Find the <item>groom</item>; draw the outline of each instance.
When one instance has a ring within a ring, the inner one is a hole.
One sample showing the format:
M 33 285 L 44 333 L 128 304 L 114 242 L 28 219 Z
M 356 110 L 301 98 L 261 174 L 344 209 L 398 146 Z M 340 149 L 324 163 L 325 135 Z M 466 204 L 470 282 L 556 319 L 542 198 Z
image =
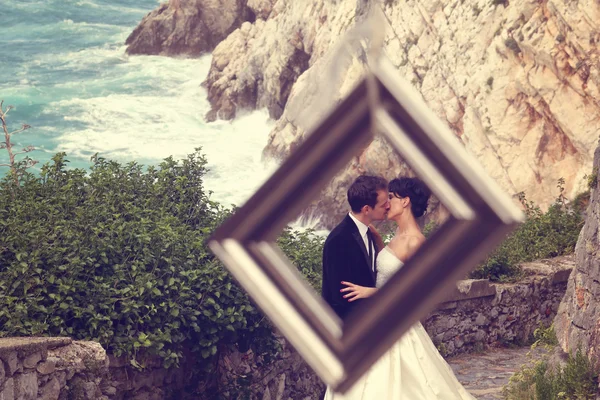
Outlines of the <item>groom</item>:
M 390 206 L 388 196 L 388 183 L 383 177 L 362 175 L 353 182 L 347 192 L 348 200 L 351 210 L 341 223 L 334 228 L 328 236 L 324 244 L 323 255 L 322 296 L 342 320 L 346 319 L 362 300 L 351 302 L 343 298 L 344 293 L 339 292 L 343 288 L 342 281 L 351 282 L 360 286 L 375 287 L 375 263 L 377 248 L 368 227 L 372 222 L 385 219 Z

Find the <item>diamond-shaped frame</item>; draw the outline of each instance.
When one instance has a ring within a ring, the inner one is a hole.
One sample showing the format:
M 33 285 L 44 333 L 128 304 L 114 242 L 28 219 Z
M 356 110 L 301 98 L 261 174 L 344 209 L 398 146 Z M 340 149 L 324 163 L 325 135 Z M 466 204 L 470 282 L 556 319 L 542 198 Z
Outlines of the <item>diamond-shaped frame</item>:
M 407 83 L 398 78 L 398 73 L 387 59 L 381 57 L 365 79 L 341 102 L 289 157 L 262 187 L 229 219 L 223 223 L 209 240 L 209 246 L 267 315 L 324 381 L 338 392 L 345 392 L 414 323 L 443 300 L 447 290 L 483 259 L 523 218 L 523 214 L 506 194 L 502 192 L 477 163 L 465 150 L 452 133 L 429 109 L 416 91 Z M 350 159 L 373 139 L 373 129 L 381 132 L 396 150 L 448 209 L 450 216 L 444 224 L 407 262 L 368 303 L 363 304 L 343 323 L 327 305 L 308 285 L 275 243 L 276 238 L 290 220 L 296 217 Z M 380 105 L 373 108 L 368 100 L 376 96 Z

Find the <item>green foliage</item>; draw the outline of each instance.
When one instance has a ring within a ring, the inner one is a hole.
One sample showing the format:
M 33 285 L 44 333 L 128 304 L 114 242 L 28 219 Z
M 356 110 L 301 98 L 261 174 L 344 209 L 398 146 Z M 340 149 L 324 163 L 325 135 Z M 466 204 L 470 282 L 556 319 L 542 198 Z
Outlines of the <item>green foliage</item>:
M 424 226 L 422 231 L 423 235 L 427 238 L 430 238 L 440 226 L 434 221 L 430 221 Z
M 178 363 L 185 347 L 190 347 L 207 366 L 220 347 L 248 341 L 252 336 L 252 346 L 260 352 L 268 352 L 273 343 L 270 326 L 219 262 L 208 251 L 204 240 L 229 215 L 229 211 L 210 200 L 203 187 L 206 161 L 198 150 L 180 163 L 168 158 L 157 167 L 143 168 L 134 162 L 124 165 L 98 157 L 92 157 L 93 164 L 89 173 L 81 169 L 68 169 L 64 153 L 56 155 L 52 163 L 44 166 L 39 177 L 27 175 L 13 199 L 10 176 L 4 177 L 0 186 L 0 336 L 47 335 L 99 341 L 109 352 L 129 355 L 134 366 L 144 367 L 140 352 L 160 355 L 166 367 Z
M 569 203 L 564 196 L 564 180 L 560 179 L 558 183 L 559 195 L 553 204 L 544 212 L 532 202 L 527 200 L 522 192 L 519 197 L 526 214 L 526 221 L 515 231 L 475 270 L 470 274 L 470 278 L 488 278 L 496 281 L 500 281 L 519 278 L 520 270 L 519 263 L 573 253 L 579 233 L 584 223 L 582 211 L 575 202 Z
M 299 231 L 294 231 L 287 227 L 279 237 L 277 244 L 296 267 L 318 294 L 321 290 L 322 260 L 322 252 L 325 238 L 315 234 L 313 230 Z
M 558 340 L 554 328 L 553 323 L 548 327 L 543 326 L 540 321 L 539 327 L 534 330 L 534 338 L 535 342 L 532 344 L 532 348 L 540 346 L 553 347 L 558 345 Z
M 598 371 L 593 366 L 588 357 L 578 348 L 574 355 L 570 354 L 563 368 L 551 368 L 546 359 L 539 360 L 530 365 L 522 366 L 520 370 L 511 377 L 508 384 L 504 389 L 504 397 L 508 400 L 545 400 L 566 399 L 591 400 L 596 398 L 596 389 L 598 385 Z

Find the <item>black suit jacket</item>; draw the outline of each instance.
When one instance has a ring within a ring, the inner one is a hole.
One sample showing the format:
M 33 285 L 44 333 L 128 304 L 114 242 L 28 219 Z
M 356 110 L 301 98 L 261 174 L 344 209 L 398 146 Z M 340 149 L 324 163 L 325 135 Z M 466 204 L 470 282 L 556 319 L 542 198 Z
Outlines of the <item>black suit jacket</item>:
M 361 299 L 351 302 L 342 297 L 346 294 L 339 291 L 347 286 L 342 285 L 341 280 L 368 287 L 375 287 L 375 273 L 371 270 L 366 247 L 355 222 L 347 215 L 342 222 L 333 229 L 326 239 L 323 251 L 322 296 L 343 321 L 354 309 L 365 300 Z

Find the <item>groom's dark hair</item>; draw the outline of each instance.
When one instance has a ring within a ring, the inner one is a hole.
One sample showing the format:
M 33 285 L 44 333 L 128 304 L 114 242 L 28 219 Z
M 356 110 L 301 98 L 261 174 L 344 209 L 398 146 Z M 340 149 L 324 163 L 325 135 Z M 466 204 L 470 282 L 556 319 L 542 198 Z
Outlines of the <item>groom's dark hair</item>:
M 348 202 L 353 212 L 360 212 L 365 205 L 369 205 L 370 207 L 374 208 L 377 202 L 377 190 L 383 190 L 387 192 L 388 188 L 387 180 L 382 177 L 378 176 L 361 175 L 352 183 L 347 192 Z

